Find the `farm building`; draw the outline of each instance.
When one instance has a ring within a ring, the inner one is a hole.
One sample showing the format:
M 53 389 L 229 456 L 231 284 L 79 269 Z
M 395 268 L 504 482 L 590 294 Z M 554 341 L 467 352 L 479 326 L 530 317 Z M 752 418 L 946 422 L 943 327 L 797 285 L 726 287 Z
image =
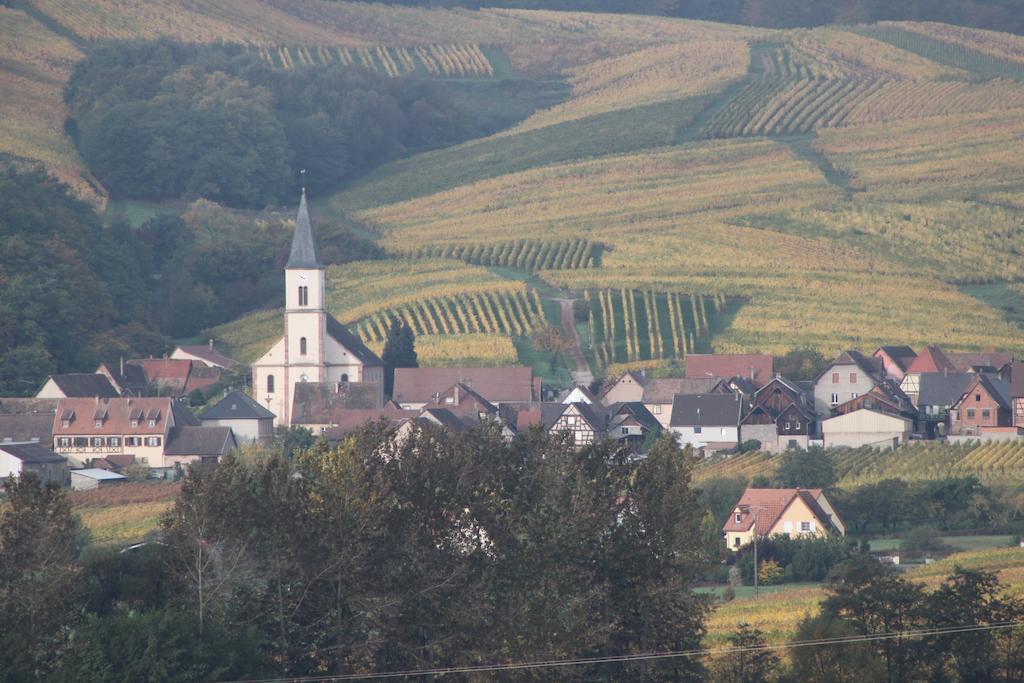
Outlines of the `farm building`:
M 0 488 L 8 477 L 20 478 L 24 473 L 30 472 L 36 474 L 43 485 L 52 483 L 65 487 L 69 482 L 67 458 L 63 457 L 37 442 L 0 443 Z
M 101 469 L 93 468 L 72 470 L 70 476 L 71 488 L 75 490 L 89 490 L 106 487 L 119 484 L 127 481 L 127 477 L 117 473 Z
M 822 432 L 825 448 L 845 447 L 858 448 L 864 446 L 872 446 L 880 448 L 893 448 L 907 442 L 913 429 L 913 423 L 910 419 L 865 408 L 861 408 L 848 413 L 827 419 L 822 422 Z

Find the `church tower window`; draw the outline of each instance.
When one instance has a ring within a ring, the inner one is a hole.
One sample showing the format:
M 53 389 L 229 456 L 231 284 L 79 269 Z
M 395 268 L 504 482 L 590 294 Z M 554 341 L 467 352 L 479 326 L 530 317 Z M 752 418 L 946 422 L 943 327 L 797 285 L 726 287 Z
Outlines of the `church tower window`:
M 301 306 L 309 306 L 308 286 L 298 286 L 299 304 Z
M 268 375 L 266 383 L 267 389 L 267 393 L 274 393 L 274 375 Z
M 300 355 L 307 356 L 307 339 L 303 336 L 300 340 Z

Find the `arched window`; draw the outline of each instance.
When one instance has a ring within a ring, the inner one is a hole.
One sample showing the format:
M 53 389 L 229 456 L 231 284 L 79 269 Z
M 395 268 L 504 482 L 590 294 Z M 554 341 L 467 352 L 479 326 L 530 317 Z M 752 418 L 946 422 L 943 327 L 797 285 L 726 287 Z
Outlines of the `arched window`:
M 347 374 L 342 374 L 341 377 L 341 381 L 342 383 L 346 383 L 350 380 L 349 379 Z
M 303 336 L 300 340 L 300 355 L 307 356 L 307 339 Z
M 274 375 L 268 375 L 266 384 L 267 388 L 267 393 L 274 393 L 275 390 L 274 385 Z
M 298 290 L 299 298 L 299 306 L 308 306 L 308 286 L 299 286 Z

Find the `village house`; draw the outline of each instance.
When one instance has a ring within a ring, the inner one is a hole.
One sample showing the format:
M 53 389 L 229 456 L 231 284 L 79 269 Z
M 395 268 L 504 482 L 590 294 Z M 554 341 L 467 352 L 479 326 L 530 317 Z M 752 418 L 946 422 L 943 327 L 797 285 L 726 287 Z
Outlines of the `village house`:
M 723 394 L 732 392 L 723 379 L 715 377 L 691 378 L 648 378 L 641 373 L 627 372 L 606 388 L 600 396 L 601 401 L 607 405 L 618 403 L 641 402 L 666 430 L 670 425 L 674 396 L 681 394 L 686 395 Z
M 187 408 L 169 398 L 130 398 L 98 399 L 60 399 L 53 420 L 53 451 L 68 457 L 74 467 L 87 467 L 95 460 L 113 455 L 130 454 L 156 474 L 167 476 L 189 464 L 211 464 L 238 446 L 229 427 L 203 427 Z
M 674 399 L 671 413 L 670 430 L 675 434 L 680 445 L 711 451 L 724 450 L 734 448 L 739 444 L 740 434 L 740 425 L 743 409 L 743 401 L 738 394 L 709 394 L 707 395 L 677 395 Z
M 907 442 L 913 432 L 914 425 L 912 420 L 897 414 L 892 414 L 875 409 L 860 408 L 822 421 L 821 426 L 824 448 L 845 447 L 856 448 L 867 446 L 878 448 L 894 448 Z
M 606 437 L 607 420 L 603 408 L 582 402 L 574 403 L 548 403 L 541 406 L 544 417 L 545 427 L 549 433 L 567 433 L 571 435 L 574 444 L 578 447 L 594 444 Z
M 35 442 L 13 442 L 9 443 L 0 443 L 0 490 L 8 477 L 20 478 L 24 473 L 34 473 L 42 485 L 55 484 L 62 487 L 70 485 L 70 478 L 67 458 L 56 453 L 41 443 Z
M 959 371 L 938 347 L 929 345 L 924 347 L 908 367 L 900 384 L 900 388 L 911 400 L 914 405 L 918 405 L 918 396 L 920 392 L 919 384 L 921 375 L 927 373 L 955 374 Z
M 211 367 L 215 367 L 224 370 L 231 370 L 238 366 L 237 362 L 225 356 L 217 351 L 215 347 L 214 340 L 210 339 L 206 345 L 188 345 L 176 347 L 169 357 L 172 359 L 181 359 L 199 361 Z
M 164 397 L 180 398 L 186 397 L 194 391 L 206 389 L 217 383 L 221 376 L 220 368 L 208 366 L 203 361 L 184 359 L 156 358 L 133 359 L 126 362 L 126 367 L 133 366 L 141 368 L 146 378 L 146 394 Z
M 269 443 L 273 437 L 273 428 L 274 414 L 259 404 L 247 394 L 238 390 L 229 393 L 221 400 L 204 411 L 199 418 L 203 426 L 212 427 L 229 427 L 239 443 Z
M 366 384 L 373 387 L 375 394 L 375 408 L 383 407 L 383 362 L 361 340 L 326 311 L 326 273 L 318 257 L 307 205 L 306 194 L 303 188 L 288 262 L 285 266 L 285 297 L 284 334 L 252 366 L 252 385 L 256 402 L 276 415 L 275 425 L 287 427 L 293 424 L 293 409 L 296 386 L 303 383 L 324 383 L 329 385 Z
M 944 437 L 948 430 L 949 409 L 964 395 L 969 385 L 976 379 L 973 373 L 954 373 L 948 372 L 926 372 L 918 374 L 916 382 L 918 388 L 917 401 L 917 429 L 928 438 Z
M 469 388 L 494 405 L 514 404 L 527 406 L 541 399 L 541 378 L 533 376 L 532 368 L 524 366 L 483 368 L 438 367 L 426 368 L 395 368 L 392 399 L 404 409 L 419 409 L 436 400 L 441 393 L 460 383 Z
M 0 442 L 36 442 L 49 446 L 52 442 L 53 419 L 59 399 L 15 398 L 0 398 Z
M 740 440 L 744 442 L 751 440 L 760 441 L 762 450 L 773 453 L 792 448 L 807 448 L 811 437 L 815 432 L 815 415 L 812 400 L 798 384 L 777 375 L 750 397 L 750 406 L 740 422 Z
M 832 414 L 833 409 L 847 401 L 869 392 L 883 379 L 883 364 L 880 359 L 866 356 L 855 349 L 841 352 L 814 381 L 814 401 L 816 414 L 820 417 L 826 417 Z
M 380 389 L 376 384 L 348 382 L 336 383 L 312 382 L 302 382 L 296 385 L 293 399 L 291 425 L 309 428 L 314 434 L 325 433 L 327 429 L 338 425 L 346 421 L 343 413 L 353 410 L 371 411 L 381 409 L 380 398 Z
M 949 409 L 949 436 L 985 437 L 1005 433 L 1011 436 L 1016 436 L 1016 430 L 1013 426 L 1013 409 L 1011 397 L 1011 384 L 1009 380 L 995 375 L 980 373 L 974 375 L 964 392 Z
M 688 354 L 685 360 L 685 377 L 692 379 L 717 378 L 727 381 L 734 377 L 746 378 L 759 387 L 767 383 L 774 375 L 774 361 L 773 356 L 766 354 Z
M 834 415 L 843 415 L 862 409 L 867 409 L 887 414 L 901 416 L 914 421 L 917 416 L 917 411 L 905 393 L 890 379 L 884 379 L 869 391 L 842 403 L 833 409 Z
M 1013 410 L 1013 425 L 1017 427 L 1024 427 L 1024 365 L 1019 362 L 1014 362 L 1011 367 L 1011 395 Z
M 794 539 L 802 536 L 826 537 L 831 535 L 845 537 L 845 526 L 821 489 L 798 489 L 747 488 L 722 527 L 728 549 L 735 551 L 752 542 L 756 533 L 759 538 L 768 538 L 778 535 L 784 535 Z
M 126 364 L 122 358 L 118 364 L 106 363 L 101 363 L 95 372 L 106 376 L 121 397 L 140 397 L 146 394 L 148 383 L 143 367 L 138 365 Z
M 50 375 L 34 396 L 38 398 L 57 399 L 64 398 L 89 398 L 94 397 L 109 398 L 118 397 L 119 393 L 106 376 L 101 374 L 79 373 Z
M 871 355 L 881 362 L 885 376 L 898 384 L 902 381 L 908 369 L 918 355 L 908 346 L 881 346 Z

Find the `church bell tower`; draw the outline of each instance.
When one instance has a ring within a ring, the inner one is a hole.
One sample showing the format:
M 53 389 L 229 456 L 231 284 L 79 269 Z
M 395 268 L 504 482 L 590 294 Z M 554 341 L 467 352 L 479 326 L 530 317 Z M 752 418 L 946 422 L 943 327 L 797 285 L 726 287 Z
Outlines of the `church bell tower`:
M 298 382 L 325 382 L 326 349 L 325 268 L 319 261 L 308 210 L 305 191 L 303 187 L 289 259 L 285 267 L 286 296 L 285 301 L 285 356 L 288 375 L 287 383 L 292 386 Z

